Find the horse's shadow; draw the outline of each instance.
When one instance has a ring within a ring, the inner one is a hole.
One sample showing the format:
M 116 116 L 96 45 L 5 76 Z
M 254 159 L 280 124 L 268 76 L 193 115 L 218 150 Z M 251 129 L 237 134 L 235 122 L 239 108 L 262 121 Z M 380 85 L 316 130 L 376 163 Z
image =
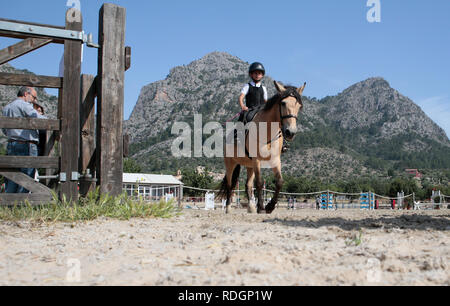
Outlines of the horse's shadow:
M 282 225 L 290 227 L 316 228 L 327 227 L 337 227 L 343 230 L 348 231 L 363 229 L 381 229 L 390 230 L 394 229 L 411 230 L 419 230 L 424 231 L 428 230 L 445 231 L 450 231 L 450 215 L 444 215 L 428 216 L 420 215 L 403 215 L 403 216 L 368 218 L 357 220 L 350 220 L 342 218 L 321 218 L 316 220 L 304 219 L 302 220 L 287 218 L 282 219 L 278 218 L 264 220 L 263 223 L 268 223 Z

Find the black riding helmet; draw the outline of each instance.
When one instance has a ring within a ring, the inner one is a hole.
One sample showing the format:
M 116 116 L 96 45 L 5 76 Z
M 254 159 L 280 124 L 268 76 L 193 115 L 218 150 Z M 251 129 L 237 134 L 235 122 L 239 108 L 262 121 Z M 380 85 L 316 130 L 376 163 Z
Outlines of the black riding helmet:
M 265 76 L 265 72 L 266 72 L 264 67 L 263 64 L 259 63 L 260 62 L 256 62 L 252 64 L 249 69 L 249 74 L 250 74 L 255 71 L 262 71 Z

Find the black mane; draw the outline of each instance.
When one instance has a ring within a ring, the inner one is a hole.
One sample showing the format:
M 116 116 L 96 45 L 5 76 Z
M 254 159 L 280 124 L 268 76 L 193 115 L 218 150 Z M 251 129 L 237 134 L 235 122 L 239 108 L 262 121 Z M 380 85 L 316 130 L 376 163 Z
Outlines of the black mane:
M 301 104 L 301 97 L 297 90 L 298 89 L 293 86 L 285 86 L 286 90 L 284 92 L 275 94 L 272 98 L 269 99 L 265 105 L 264 110 L 267 111 L 271 110 L 273 107 L 284 99 L 290 96 L 294 96 Z

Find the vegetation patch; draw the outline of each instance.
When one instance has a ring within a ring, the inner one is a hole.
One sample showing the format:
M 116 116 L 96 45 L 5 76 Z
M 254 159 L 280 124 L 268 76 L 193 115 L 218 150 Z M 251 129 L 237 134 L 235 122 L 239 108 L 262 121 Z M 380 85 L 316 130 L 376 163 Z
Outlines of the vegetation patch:
M 55 192 L 53 195 L 53 201 L 47 204 L 38 206 L 33 206 L 26 202 L 21 205 L 16 205 L 12 207 L 0 207 L 0 220 L 7 221 L 19 221 L 42 222 L 46 223 L 53 222 L 64 222 L 91 221 L 101 217 L 122 220 L 129 220 L 132 218 L 171 218 L 180 214 L 180 211 L 174 201 L 154 203 L 149 203 L 141 199 L 136 200 L 124 194 L 117 197 L 110 196 L 106 194 L 100 194 L 99 189 L 89 193 L 86 198 L 82 198 L 76 203 L 68 201 L 64 196 L 61 202 Z

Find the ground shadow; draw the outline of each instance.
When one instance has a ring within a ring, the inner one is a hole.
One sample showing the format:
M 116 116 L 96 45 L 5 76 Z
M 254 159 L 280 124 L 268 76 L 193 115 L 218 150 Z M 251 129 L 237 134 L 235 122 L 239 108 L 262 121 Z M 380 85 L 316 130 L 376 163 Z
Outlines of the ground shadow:
M 446 231 L 450 231 L 450 219 L 448 215 L 425 216 L 421 215 L 405 215 L 403 216 L 368 218 L 357 220 L 352 220 L 341 218 L 320 218 L 316 220 L 307 219 L 301 220 L 288 218 L 280 219 L 282 218 L 269 219 L 262 221 L 266 223 L 278 224 L 286 226 L 294 227 L 315 228 L 335 226 L 347 231 L 363 229 L 375 229 L 379 228 L 390 229 L 429 230 Z

